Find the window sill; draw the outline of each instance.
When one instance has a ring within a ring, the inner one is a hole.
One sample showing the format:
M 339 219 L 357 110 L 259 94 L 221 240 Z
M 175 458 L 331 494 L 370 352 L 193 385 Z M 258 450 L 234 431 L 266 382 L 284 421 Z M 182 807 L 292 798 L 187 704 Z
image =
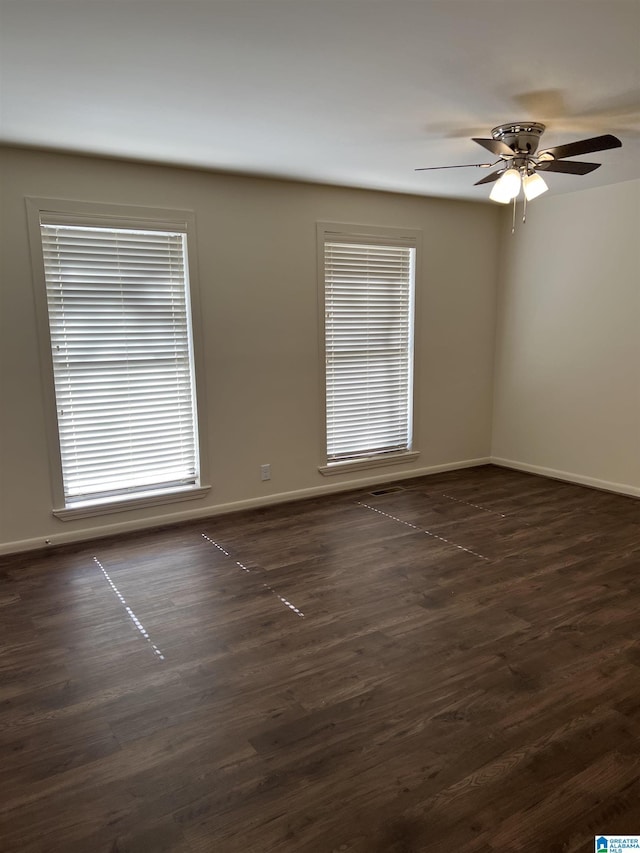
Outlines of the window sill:
M 376 457 L 371 457 L 356 461 L 338 462 L 319 467 L 318 470 L 325 476 L 330 476 L 353 471 L 363 470 L 411 462 L 417 459 L 420 454 L 416 451 L 410 451 L 401 453 Z
M 177 490 L 165 491 L 158 493 L 148 492 L 138 497 L 131 497 L 119 499 L 111 498 L 100 501 L 86 502 L 77 505 L 53 510 L 53 515 L 63 521 L 67 521 L 121 512 L 177 502 L 202 498 L 210 491 L 211 486 L 199 486 Z

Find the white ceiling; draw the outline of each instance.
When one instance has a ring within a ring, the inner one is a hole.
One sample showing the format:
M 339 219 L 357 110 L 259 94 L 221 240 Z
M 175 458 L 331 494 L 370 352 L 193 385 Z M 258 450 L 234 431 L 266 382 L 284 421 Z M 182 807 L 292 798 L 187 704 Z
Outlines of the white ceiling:
M 622 139 L 623 148 L 581 157 L 604 165 L 589 176 L 547 175 L 547 182 L 556 194 L 640 177 L 640 0 L 231 0 L 170 0 L 0 0 L 1 141 L 9 143 L 429 195 L 486 200 L 489 188 L 472 185 L 487 172 L 471 169 L 416 173 L 414 167 L 487 162 L 487 152 L 468 138 L 489 135 L 493 126 L 513 120 L 537 120 L 548 124 L 541 148 L 611 131 Z

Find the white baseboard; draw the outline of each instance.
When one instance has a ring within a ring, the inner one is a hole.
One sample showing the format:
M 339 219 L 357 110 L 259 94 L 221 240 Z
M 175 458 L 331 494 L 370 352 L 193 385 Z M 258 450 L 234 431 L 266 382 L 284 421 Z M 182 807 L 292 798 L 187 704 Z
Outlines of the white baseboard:
M 609 481 L 574 473 L 498 457 L 491 457 L 490 462 L 494 465 L 540 475 L 550 478 L 587 486 L 606 491 L 613 492 L 633 497 L 640 497 L 640 488 L 634 486 Z
M 60 532 L 39 537 L 0 544 L 0 555 L 7 555 L 97 539 L 114 535 L 213 517 L 234 512 L 357 489 L 389 482 L 416 478 L 422 476 L 483 465 L 492 462 L 488 456 L 403 471 L 386 471 L 385 473 L 338 483 L 333 481 L 319 486 L 195 509 L 184 510 L 179 512 L 77 530 Z M 51 543 L 47 547 L 46 538 Z

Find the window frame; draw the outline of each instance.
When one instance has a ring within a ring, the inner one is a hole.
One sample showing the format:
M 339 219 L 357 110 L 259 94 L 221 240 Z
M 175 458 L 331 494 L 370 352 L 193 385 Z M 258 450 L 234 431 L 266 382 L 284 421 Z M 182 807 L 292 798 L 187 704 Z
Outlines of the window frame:
M 355 471 L 414 462 L 420 454 L 417 444 L 418 426 L 418 393 L 419 337 L 417 333 L 420 304 L 418 283 L 421 279 L 422 247 L 422 231 L 418 229 L 364 225 L 338 222 L 318 221 L 316 225 L 317 239 L 317 264 L 319 339 L 318 343 L 320 384 L 321 420 L 319 457 L 323 462 L 317 468 L 322 475 L 329 476 Z M 411 429 L 412 443 L 409 449 L 377 456 L 373 453 L 369 456 L 357 460 L 329 461 L 327 451 L 326 355 L 325 340 L 326 331 L 325 318 L 325 244 L 333 239 L 345 242 L 363 240 L 374 245 L 396 245 L 407 246 L 415 249 L 413 293 L 413 316 L 412 320 L 413 338 L 412 382 L 409 397 L 411 404 Z
M 41 374 L 41 385 L 44 407 L 44 419 L 50 471 L 52 514 L 64 521 L 201 498 L 209 492 L 207 455 L 205 419 L 206 406 L 204 383 L 204 365 L 200 319 L 201 315 L 198 281 L 195 215 L 193 211 L 107 204 L 52 198 L 26 197 L 28 228 Z M 186 234 L 186 264 L 188 272 L 189 318 L 192 345 L 195 403 L 194 427 L 198 444 L 199 475 L 195 484 L 128 495 L 83 501 L 76 505 L 66 503 L 65 498 L 61 457 L 45 272 L 40 222 L 42 218 L 60 218 L 61 223 L 92 226 L 166 231 L 179 230 Z

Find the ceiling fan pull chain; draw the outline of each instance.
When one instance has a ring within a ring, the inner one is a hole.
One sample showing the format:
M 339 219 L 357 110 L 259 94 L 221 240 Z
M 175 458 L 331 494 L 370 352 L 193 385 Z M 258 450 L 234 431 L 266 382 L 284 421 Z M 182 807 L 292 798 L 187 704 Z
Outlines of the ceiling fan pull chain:
M 516 198 L 514 195 L 513 202 L 513 213 L 512 226 L 511 233 L 514 234 L 515 232 L 516 210 Z
M 527 197 L 525 192 L 524 196 L 523 209 L 523 214 L 522 223 L 526 223 L 527 202 Z

